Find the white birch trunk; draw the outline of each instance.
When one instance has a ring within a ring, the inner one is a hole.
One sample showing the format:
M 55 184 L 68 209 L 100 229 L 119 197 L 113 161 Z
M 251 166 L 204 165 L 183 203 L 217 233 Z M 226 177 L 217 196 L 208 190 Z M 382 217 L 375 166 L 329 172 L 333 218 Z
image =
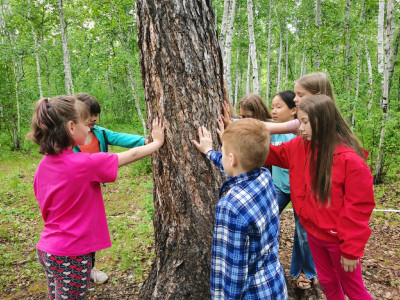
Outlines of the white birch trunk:
M 373 79 L 372 66 L 371 59 L 367 43 L 367 42 L 366 38 L 364 41 L 365 45 L 366 58 L 367 62 L 368 72 L 368 82 L 369 84 L 367 96 L 368 102 L 368 120 L 370 119 L 371 115 L 371 111 L 373 102 L 373 98 L 372 94 L 373 90 Z
M 394 4 L 393 0 L 387 0 L 387 4 L 386 23 L 385 30 L 384 53 L 384 70 L 383 74 L 382 95 L 381 105 L 382 109 L 381 131 L 380 136 L 378 152 L 378 156 L 375 169 L 375 183 L 381 183 L 383 178 L 383 164 L 384 158 L 383 145 L 385 140 L 386 130 L 385 130 L 388 118 L 389 93 L 389 89 L 390 81 L 389 75 L 391 67 L 390 64 L 392 60 L 392 45 L 394 33 L 394 22 L 393 18 Z
M 287 89 L 288 81 L 288 75 L 289 57 L 289 32 L 287 29 L 286 34 L 286 41 L 285 58 L 285 82 L 284 87 L 285 91 Z
M 66 32 L 66 27 L 64 18 L 63 13 L 63 5 L 62 0 L 58 0 L 58 4 L 60 21 L 60 26 L 62 42 L 63 54 L 64 71 L 65 75 L 65 89 L 67 94 L 69 95 L 73 95 L 74 93 L 74 89 L 72 79 L 72 74 L 71 69 L 69 52 L 67 39 Z
M 237 102 L 238 98 L 239 80 L 239 47 L 237 48 L 236 63 L 235 81 L 234 104 L 233 102 L 233 105 L 236 111 Z
M 350 89 L 351 73 L 349 76 L 348 70 L 350 70 L 351 54 L 350 32 L 349 27 L 350 29 L 350 14 L 351 0 L 346 0 L 345 11 L 345 27 L 346 47 L 346 55 L 345 60 L 344 75 L 346 87 L 346 90 L 349 97 L 350 95 Z
M 253 16 L 253 7 L 252 0 L 247 0 L 248 25 L 249 33 L 250 49 L 252 64 L 252 68 L 253 72 L 252 76 L 253 82 L 253 92 L 258 94 L 259 93 L 258 74 L 258 65 L 257 61 L 255 37 L 254 33 Z
M 360 79 L 361 65 L 360 67 L 361 61 L 361 47 L 359 47 L 357 51 L 357 64 L 356 85 L 356 89 L 354 103 L 352 106 L 351 113 L 351 125 L 352 129 L 354 128 L 355 124 L 355 111 L 357 107 L 357 105 L 359 94 L 359 87 Z M 364 0 L 362 6 L 360 14 L 359 25 L 358 23 L 357 38 L 356 45 L 358 45 L 360 40 L 360 29 L 363 23 L 365 0 Z
M 231 4 L 229 20 L 229 27 L 227 33 L 226 43 L 225 50 L 226 48 L 225 54 L 226 54 L 224 58 L 224 76 L 228 94 L 229 99 L 232 104 L 232 99 L 233 93 L 232 88 L 231 67 L 231 57 L 232 47 L 233 33 L 233 29 L 235 14 L 236 4 L 236 0 L 232 0 Z
M 134 98 L 134 102 L 139 116 L 142 123 L 143 128 L 144 136 L 147 136 L 147 133 L 145 120 L 142 112 L 140 106 L 139 99 L 138 99 L 135 87 L 135 84 L 133 76 L 133 72 L 132 67 L 130 63 L 128 63 L 128 67 L 129 77 L 131 85 L 132 94 Z
M 315 9 L 315 25 L 317 29 L 317 31 L 314 37 L 318 42 L 319 38 L 317 35 L 318 35 L 321 24 L 321 15 L 322 9 L 321 0 L 316 0 Z M 318 51 L 316 51 L 314 57 L 315 68 L 318 70 L 320 69 L 320 61 Z
M 379 0 L 378 22 L 378 31 L 377 36 L 378 50 L 377 55 L 378 71 L 379 73 L 383 73 L 384 69 L 384 31 L 385 11 L 385 0 Z
M 250 88 L 251 84 L 251 59 L 250 48 L 249 46 L 248 57 L 248 64 L 247 73 L 246 90 L 246 94 L 249 94 L 250 92 L 251 86 Z
M 281 64 L 283 49 L 282 36 L 282 32 L 280 31 L 279 30 L 280 34 L 279 44 L 279 48 L 278 63 L 277 61 L 278 68 L 276 84 L 276 92 L 277 94 L 280 90 L 281 76 Z
M 38 51 L 39 47 L 38 46 L 38 42 L 37 37 L 32 21 L 30 17 L 31 9 L 31 4 L 30 0 L 28 0 L 28 22 L 29 22 L 31 26 L 31 30 L 34 41 L 34 47 L 36 63 L 36 67 L 39 93 L 40 94 L 40 98 L 43 98 L 42 84 L 41 79 L 41 73 L 39 56 Z
M 230 0 L 224 0 L 224 9 L 222 21 L 220 34 L 219 39 L 219 43 L 221 51 L 222 57 L 224 57 L 225 47 L 225 40 L 227 31 L 229 10 L 230 4 Z
M 266 90 L 266 98 L 267 104 L 268 104 L 270 96 L 270 84 L 271 80 L 270 79 L 270 70 L 271 50 L 271 27 L 272 23 L 271 8 L 271 3 L 269 7 L 268 27 L 268 38 L 267 45 L 268 49 L 267 58 L 267 71 Z

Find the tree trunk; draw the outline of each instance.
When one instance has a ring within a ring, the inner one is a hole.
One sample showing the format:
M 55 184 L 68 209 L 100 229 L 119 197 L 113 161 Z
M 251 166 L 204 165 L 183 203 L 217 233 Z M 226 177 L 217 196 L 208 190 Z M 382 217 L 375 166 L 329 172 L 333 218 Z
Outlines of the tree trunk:
M 271 83 L 270 76 L 270 70 L 271 50 L 271 28 L 272 22 L 271 7 L 271 3 L 269 4 L 268 31 L 268 38 L 267 45 L 268 49 L 267 58 L 267 71 L 266 90 L 266 97 L 267 105 L 269 104 L 270 92 L 270 81 Z
M 367 43 L 367 42 L 366 38 L 364 41 L 365 45 L 366 57 L 368 69 L 368 83 L 369 83 L 367 96 L 368 102 L 368 119 L 369 121 L 371 116 L 371 112 L 373 101 L 373 79 L 372 66 L 371 59 Z
M 248 62 L 247 60 L 248 65 L 247 72 L 246 89 L 246 94 L 249 94 L 251 89 L 251 58 L 250 47 L 249 45 L 248 58 Z
M 74 93 L 74 89 L 72 79 L 72 75 L 70 63 L 70 59 L 67 38 L 66 31 L 66 27 L 63 14 L 63 4 L 62 0 L 58 0 L 58 4 L 60 21 L 60 26 L 62 42 L 63 54 L 63 59 L 65 78 L 64 77 L 65 85 L 65 92 L 69 95 L 73 95 Z
M 28 22 L 29 22 L 31 26 L 31 30 L 34 41 L 34 45 L 36 64 L 37 75 L 39 94 L 40 94 L 40 98 L 43 98 L 42 84 L 41 79 L 40 60 L 39 59 L 38 48 L 39 50 L 37 36 L 30 16 L 31 8 L 31 4 L 30 0 L 28 0 Z
M 344 67 L 344 79 L 346 84 L 346 88 L 347 94 L 349 97 L 351 93 L 350 91 L 351 73 L 349 75 L 348 70 L 352 70 L 350 65 L 351 61 L 351 53 L 350 32 L 350 14 L 351 0 L 346 0 L 345 11 L 345 29 L 346 49 L 346 53 Z
M 322 9 L 321 0 L 316 0 L 315 9 L 315 25 L 317 30 L 314 36 L 315 40 L 318 41 L 320 40 L 319 35 L 318 37 L 320 27 L 321 25 L 321 15 Z M 320 51 L 315 51 L 314 57 L 314 61 L 316 70 L 319 70 L 320 68 L 320 63 L 319 52 Z M 318 49 L 319 50 L 319 46 Z
M 384 69 L 384 31 L 385 11 L 385 0 L 379 0 L 378 22 L 378 29 L 377 38 L 378 48 L 377 55 L 378 71 L 379 73 L 383 73 Z
M 390 87 L 390 78 L 389 78 L 391 66 L 392 58 L 392 43 L 395 29 L 393 17 L 393 13 L 395 4 L 394 4 L 393 0 L 388 0 L 387 3 L 386 26 L 385 30 L 384 61 L 384 67 L 382 87 L 382 98 L 381 102 L 382 112 L 381 129 L 379 145 L 378 152 L 378 156 L 375 171 L 374 183 L 378 184 L 383 182 L 383 170 L 384 152 L 383 147 L 386 134 L 386 130 L 385 130 L 388 118 L 389 91 Z
M 285 56 L 285 76 L 284 87 L 285 91 L 287 89 L 288 79 L 288 75 L 289 57 L 289 32 L 287 29 L 286 34 L 286 39 Z
M 219 43 L 221 52 L 223 57 L 226 55 L 224 55 L 225 49 L 225 42 L 228 24 L 228 19 L 230 8 L 230 0 L 224 0 L 224 9 L 222 21 L 220 34 L 219 39 Z
M 235 15 L 236 4 L 236 0 L 232 0 L 231 4 L 229 22 L 229 27 L 227 33 L 226 44 L 225 49 L 226 49 L 224 57 L 224 76 L 228 94 L 230 102 L 232 103 L 232 99 L 233 93 L 232 88 L 231 67 L 231 57 L 232 49 L 233 31 L 233 27 Z
M 250 54 L 252 62 L 252 69 L 253 92 L 257 94 L 259 93 L 258 73 L 258 69 L 256 45 L 254 32 L 253 17 L 253 7 L 252 0 L 247 0 L 247 4 L 248 24 L 249 37 L 250 47 Z
M 237 102 L 238 98 L 239 80 L 239 47 L 237 48 L 236 63 L 235 80 L 235 88 L 234 97 L 234 101 L 233 105 L 236 111 Z
M 218 199 L 218 189 L 222 182 L 221 175 L 211 164 L 194 146 L 190 140 L 198 139 L 197 128 L 204 124 L 213 134 L 214 147 L 218 147 L 215 121 L 221 112 L 224 98 L 223 64 L 216 33 L 210 0 L 198 1 L 185 0 L 181 1 L 147 0 L 137 0 L 138 43 L 140 56 L 140 61 L 147 111 L 147 125 L 157 116 L 162 117 L 166 126 L 166 137 L 164 146 L 152 156 L 152 161 L 154 180 L 154 220 L 156 257 L 150 273 L 141 290 L 139 299 L 210 299 L 210 281 L 211 247 L 215 206 Z
M 352 129 L 354 128 L 355 124 L 355 111 L 357 107 L 357 105 L 359 94 L 360 77 L 361 67 L 361 47 L 359 47 L 357 51 L 357 64 L 356 85 L 356 89 L 354 102 L 351 108 L 351 125 Z M 357 35 L 357 39 L 356 44 L 359 45 L 360 37 L 360 29 L 363 23 L 365 0 L 364 0 L 362 6 L 360 14 L 360 18 L 358 26 Z
M 135 106 L 139 116 L 142 123 L 143 128 L 144 136 L 147 136 L 146 125 L 140 106 L 139 100 L 136 92 L 134 79 L 133 76 L 133 72 L 132 67 L 130 63 L 128 63 L 128 70 L 131 87 L 133 98 L 134 96 L 134 100 Z

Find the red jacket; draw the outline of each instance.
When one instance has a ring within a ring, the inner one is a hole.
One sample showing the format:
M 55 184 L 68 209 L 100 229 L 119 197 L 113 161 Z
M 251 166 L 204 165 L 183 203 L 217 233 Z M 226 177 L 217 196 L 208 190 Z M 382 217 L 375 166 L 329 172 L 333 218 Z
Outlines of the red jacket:
M 372 211 L 375 205 L 373 189 L 373 180 L 371 172 L 365 161 L 361 158 L 351 149 L 343 145 L 338 145 L 334 152 L 332 172 L 331 201 L 323 206 L 316 202 L 311 192 L 311 178 L 308 162 L 306 166 L 306 159 L 310 146 L 310 141 L 303 141 L 303 137 L 298 137 L 279 146 L 271 145 L 269 154 L 265 164 L 289 169 L 290 187 L 292 204 L 304 228 L 311 234 L 319 239 L 330 242 L 338 242 L 343 256 L 348 259 L 356 259 L 363 256 L 364 248 L 372 231 L 368 225 Z

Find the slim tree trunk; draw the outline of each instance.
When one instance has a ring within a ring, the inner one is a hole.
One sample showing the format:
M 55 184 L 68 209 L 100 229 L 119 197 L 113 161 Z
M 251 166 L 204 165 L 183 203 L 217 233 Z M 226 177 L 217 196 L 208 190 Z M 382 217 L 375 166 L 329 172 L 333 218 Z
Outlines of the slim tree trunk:
M 384 69 L 384 31 L 385 11 L 385 0 L 379 0 L 378 22 L 378 29 L 377 36 L 378 50 L 377 55 L 378 71 L 379 73 L 383 73 Z
M 224 57 L 225 47 L 225 42 L 228 25 L 228 19 L 230 7 L 230 0 L 224 0 L 224 11 L 222 21 L 220 34 L 219 39 L 219 43 L 221 52 L 223 57 Z
M 232 88 L 231 67 L 231 56 L 232 50 L 233 30 L 234 32 L 233 27 L 235 15 L 236 4 L 236 0 L 232 0 L 231 3 L 230 13 L 229 20 L 229 27 L 227 33 L 226 43 L 225 50 L 226 48 L 224 59 L 224 76 L 228 94 L 231 103 L 232 103 L 232 99 L 233 93 Z
M 356 89 L 354 102 L 351 108 L 351 127 L 354 128 L 355 124 L 355 111 L 357 107 L 357 105 L 359 94 L 360 77 L 361 67 L 361 47 L 359 47 L 357 51 L 357 64 L 356 85 Z M 362 5 L 358 27 L 357 34 L 357 39 L 356 43 L 358 46 L 360 39 L 360 29 L 363 23 L 364 14 L 365 0 L 364 0 Z
M 345 11 L 345 29 L 346 49 L 346 53 L 344 67 L 344 78 L 346 85 L 346 87 L 347 95 L 350 96 L 350 92 L 351 72 L 350 75 L 347 71 L 351 69 L 350 62 L 351 64 L 351 53 L 350 32 L 350 16 L 351 0 L 346 0 Z
M 247 72 L 246 89 L 246 94 L 248 94 L 250 93 L 251 85 L 251 58 L 250 47 L 249 45 L 248 58 L 248 62 L 247 60 L 248 65 Z
M 58 4 L 60 21 L 60 26 L 62 42 L 63 54 L 64 73 L 65 77 L 64 79 L 65 83 L 65 90 L 68 95 L 73 95 L 74 93 L 74 89 L 72 79 L 72 75 L 70 61 L 69 51 L 67 39 L 66 28 L 63 12 L 63 4 L 62 0 L 58 0 Z
M 316 0 L 315 9 L 315 24 L 317 31 L 314 37 L 316 41 L 319 41 L 319 35 L 318 37 L 320 27 L 321 25 L 321 15 L 322 9 L 321 0 Z M 314 61 L 316 70 L 319 70 L 320 68 L 320 64 L 319 51 L 315 51 L 314 57 Z
M 383 172 L 384 152 L 383 147 L 385 139 L 386 134 L 386 130 L 385 130 L 388 118 L 389 91 L 390 87 L 390 78 L 389 78 L 391 66 L 393 50 L 392 49 L 392 45 L 395 27 L 394 26 L 393 13 L 395 5 L 393 0 L 387 0 L 386 27 L 385 25 L 384 63 L 384 67 L 382 87 L 382 98 L 381 103 L 382 111 L 381 130 L 378 151 L 378 156 L 375 169 L 375 173 L 374 182 L 377 184 L 382 183 L 383 177 Z
M 365 47 L 366 56 L 368 71 L 368 91 L 367 95 L 368 103 L 368 119 L 369 121 L 371 116 L 371 112 L 373 101 L 373 79 L 372 66 L 371 59 L 367 43 L 367 42 L 366 38 L 364 41 Z
M 253 16 L 253 5 L 252 0 L 247 0 L 247 4 L 248 24 L 249 37 L 250 47 L 250 52 L 252 63 L 252 69 L 253 92 L 258 94 L 259 93 L 258 70 L 257 55 L 255 37 L 254 33 Z
M 238 98 L 239 80 L 239 47 L 237 48 L 236 63 L 235 81 L 235 86 L 234 101 L 233 106 L 234 104 L 235 111 L 236 109 Z
M 271 50 L 271 35 L 272 17 L 271 12 L 272 6 L 270 2 L 269 7 L 268 27 L 268 37 L 267 46 L 268 50 L 267 57 L 267 71 L 266 90 L 266 98 L 267 104 L 268 104 L 270 96 L 270 81 L 271 83 L 270 74 L 270 70 Z
M 147 136 L 146 124 L 144 119 L 143 114 L 141 110 L 139 100 L 136 92 L 134 79 L 132 67 L 130 63 L 128 63 L 128 69 L 130 82 L 131 86 L 132 94 L 134 98 L 134 100 L 135 106 L 139 116 L 142 123 L 143 128 L 144 136 Z
M 284 89 L 286 90 L 288 82 L 288 76 L 289 58 L 289 31 L 286 31 L 286 39 L 285 56 L 285 74 Z
M 40 60 L 39 59 L 38 48 L 39 50 L 37 36 L 32 22 L 30 14 L 31 14 L 31 4 L 30 0 L 28 0 L 28 21 L 30 24 L 31 28 L 32 36 L 34 40 L 34 47 L 36 63 L 37 78 L 38 82 L 38 86 L 40 97 L 41 98 L 43 98 L 42 84 L 41 79 Z
M 149 0 L 137 0 L 138 43 L 140 56 L 140 63 L 147 110 L 147 125 L 154 117 L 161 116 L 166 126 L 165 145 L 152 156 L 152 161 L 154 180 L 154 220 L 156 257 L 149 275 L 141 290 L 139 299 L 210 299 L 210 269 L 211 247 L 215 206 L 218 199 L 218 189 L 222 182 L 221 175 L 194 146 L 190 140 L 198 139 L 197 128 L 203 124 L 213 132 L 214 147 L 218 147 L 218 139 L 215 130 L 215 121 L 221 112 L 224 98 L 223 64 L 216 33 L 210 0 L 198 1 L 185 0 L 179 1 Z

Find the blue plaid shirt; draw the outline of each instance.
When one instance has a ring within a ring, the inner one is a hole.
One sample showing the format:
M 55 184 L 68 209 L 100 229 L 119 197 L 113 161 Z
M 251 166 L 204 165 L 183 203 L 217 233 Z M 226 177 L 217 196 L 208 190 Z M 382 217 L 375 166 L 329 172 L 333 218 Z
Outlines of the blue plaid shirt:
M 248 300 L 263 299 L 288 299 L 284 273 L 279 258 L 279 210 L 270 173 L 266 168 L 261 168 L 230 178 L 221 186 L 219 193 L 220 199 L 216 206 L 215 219 L 212 247 L 211 278 L 211 291 L 212 299 L 244 299 Z M 207 157 L 214 163 L 216 167 L 223 171 L 222 160 L 222 153 L 212 150 L 207 153 Z

